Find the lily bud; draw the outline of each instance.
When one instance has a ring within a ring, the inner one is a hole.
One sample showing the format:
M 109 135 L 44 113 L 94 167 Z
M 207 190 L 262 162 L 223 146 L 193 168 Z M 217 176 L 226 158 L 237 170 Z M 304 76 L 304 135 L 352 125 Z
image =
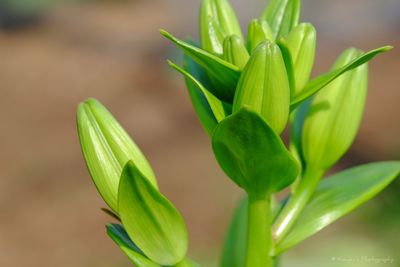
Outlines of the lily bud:
M 293 65 L 295 80 L 294 95 L 296 95 L 302 90 L 309 80 L 312 70 L 314 64 L 316 45 L 316 31 L 312 24 L 306 23 L 302 23 L 293 29 L 290 33 L 287 40 L 287 44 L 291 54 Z
M 261 43 L 267 40 L 269 41 L 273 41 L 274 39 L 271 28 L 270 27 L 266 19 L 253 19 L 250 23 L 248 28 L 247 43 L 247 48 L 250 53 L 252 53 L 257 46 Z
M 242 107 L 247 107 L 256 112 L 279 134 L 284 130 L 289 116 L 290 96 L 290 89 L 284 61 L 280 49 L 276 44 L 267 41 L 260 44 L 252 54 L 240 78 L 234 100 L 233 107 L 233 112 L 237 111 Z
M 331 83 L 322 90 L 316 94 L 309 109 L 304 125 L 302 137 L 302 144 L 304 157 L 307 165 L 311 165 L 315 168 L 328 169 L 341 158 L 353 142 L 359 127 L 364 109 L 366 99 L 368 80 L 368 65 L 364 64 L 359 67 L 344 74 Z M 340 68 L 362 54 L 362 51 L 352 48 L 350 48 L 343 53 L 334 65 L 334 69 Z
M 77 113 L 77 125 L 80 142 L 83 154 L 90 174 L 100 194 L 109 207 L 113 210 L 118 213 L 118 189 L 120 178 L 124 165 L 130 160 L 134 161 L 136 165 L 151 183 L 157 188 L 157 182 L 151 167 L 141 151 L 111 114 L 101 103 L 94 99 L 89 99 L 79 105 Z
M 241 29 L 235 13 L 233 9 L 227 0 L 203 0 L 200 11 L 200 33 L 202 48 L 207 51 L 219 55 L 223 55 L 223 43 L 226 36 L 234 34 L 243 40 Z
M 225 38 L 224 45 L 224 51 L 223 58 L 227 61 L 237 66 L 240 70 L 244 68 L 250 56 L 245 47 L 242 40 L 238 36 L 234 35 L 232 35 Z

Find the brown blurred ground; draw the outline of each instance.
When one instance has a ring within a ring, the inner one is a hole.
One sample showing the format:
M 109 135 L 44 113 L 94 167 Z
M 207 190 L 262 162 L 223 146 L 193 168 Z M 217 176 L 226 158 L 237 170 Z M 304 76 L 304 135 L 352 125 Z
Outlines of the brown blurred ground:
M 85 168 L 77 140 L 75 126 L 75 109 L 78 103 L 88 97 L 96 97 L 109 108 L 142 148 L 156 171 L 162 190 L 183 213 L 190 231 L 191 253 L 197 258 L 217 254 L 223 238 L 224 230 L 240 192 L 224 176 L 214 161 L 207 136 L 203 133 L 193 112 L 180 77 L 166 67 L 165 58 L 179 56 L 174 48 L 158 35 L 158 28 L 163 27 L 182 37 L 196 34 L 197 4 L 192 1 L 148 1 L 130 2 L 121 3 L 94 3 L 64 6 L 50 10 L 39 24 L 14 31 L 0 32 L 0 180 L 0 266 L 15 267 L 26 266 L 50 267 L 129 266 L 128 262 L 105 234 L 103 226 L 111 220 L 98 209 L 104 206 L 93 185 Z M 400 158 L 399 87 L 400 49 L 395 49 L 391 53 L 378 57 L 371 65 L 370 92 L 365 116 L 359 136 L 350 154 L 341 165 L 345 166 L 367 161 Z M 349 46 L 356 46 L 366 50 L 385 44 L 400 45 L 398 28 L 376 23 L 371 17 L 357 17 L 356 26 L 346 30 L 342 28 L 352 19 L 343 14 L 335 21 L 330 19 L 330 2 L 322 1 L 317 15 L 311 7 L 305 18 L 316 23 L 317 30 L 325 30 L 320 36 L 317 60 L 317 73 L 326 70 L 341 50 Z M 254 6 L 241 12 L 241 19 L 245 20 L 261 3 L 254 0 Z M 334 27 L 322 23 L 324 11 L 328 21 L 338 24 Z M 333 235 L 332 229 L 321 236 Z M 244 5 L 236 0 L 235 6 Z M 356 12 L 357 7 L 346 12 Z

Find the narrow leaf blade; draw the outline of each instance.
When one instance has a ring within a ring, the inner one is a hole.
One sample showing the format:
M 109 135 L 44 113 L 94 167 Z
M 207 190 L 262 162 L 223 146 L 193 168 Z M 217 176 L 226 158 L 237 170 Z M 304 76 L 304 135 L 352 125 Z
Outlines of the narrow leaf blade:
M 285 251 L 321 230 L 343 216 L 372 198 L 380 192 L 392 182 L 400 173 L 400 161 L 394 161 L 390 162 L 382 162 L 367 164 L 346 170 L 325 179 L 321 181 L 314 195 L 301 214 L 292 230 L 282 242 L 277 245 L 277 255 Z
M 308 98 L 313 95 L 340 76 L 345 73 L 360 66 L 369 61 L 379 54 L 385 52 L 389 51 L 393 48 L 390 46 L 383 46 L 385 47 L 378 48 L 370 51 L 358 57 L 351 62 L 344 66 L 338 69 L 335 69 L 316 78 L 310 81 L 298 95 L 292 100 L 291 105 L 292 110 Z
M 240 76 L 239 68 L 228 62 L 212 54 L 176 38 L 164 30 L 160 30 L 161 34 L 168 39 L 174 43 L 186 54 L 199 64 L 204 67 L 216 82 L 218 85 L 212 88 L 216 91 L 211 92 L 220 99 L 230 103 L 233 100 L 235 89 Z

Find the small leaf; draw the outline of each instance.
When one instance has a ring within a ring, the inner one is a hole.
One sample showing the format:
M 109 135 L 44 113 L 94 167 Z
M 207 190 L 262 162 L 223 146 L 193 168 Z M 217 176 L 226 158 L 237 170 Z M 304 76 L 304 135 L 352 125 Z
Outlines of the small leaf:
M 227 102 L 232 102 L 236 88 L 236 86 L 240 76 L 239 68 L 210 53 L 182 41 L 174 37 L 166 31 L 160 30 L 161 34 L 174 43 L 186 54 L 203 67 L 211 77 L 217 83 L 215 87 L 209 88 L 214 90 L 211 92 L 218 98 Z
M 218 99 L 211 93 L 197 80 L 189 73 L 182 68 L 170 61 L 168 61 L 168 64 L 173 68 L 182 74 L 183 74 L 186 79 L 188 83 L 190 83 L 198 90 L 203 94 L 206 99 L 207 103 L 211 109 L 213 115 L 217 121 L 218 122 L 219 122 L 224 119 L 227 115 L 224 106 L 223 102 Z
M 121 249 L 128 257 L 137 267 L 161 267 L 161 266 L 153 262 L 146 257 L 136 246 L 130 239 L 123 227 L 120 225 L 114 224 L 110 224 L 106 226 L 107 230 L 107 233 L 110 237 Z
M 328 85 L 328 86 L 316 94 L 311 103 L 304 123 L 302 135 L 302 154 L 307 165 L 322 170 L 326 170 L 332 166 L 342 157 L 352 144 L 356 136 L 363 115 L 367 92 L 368 84 L 368 66 L 365 64 L 357 68 L 348 72 Z M 347 49 L 341 56 L 336 63 L 334 68 L 340 68 L 363 53 L 355 49 Z
M 217 160 L 221 167 L 230 178 L 240 187 L 250 194 L 262 196 L 266 194 L 279 191 L 291 184 L 298 175 L 298 166 L 295 160 L 286 149 L 281 139 L 274 131 L 260 116 L 246 108 L 242 108 L 237 112 L 223 120 L 215 129 L 212 140 L 212 147 Z
M 395 161 L 391 162 L 383 162 L 367 164 L 346 170 L 325 179 L 321 181 L 314 195 L 301 214 L 290 233 L 277 246 L 276 252 L 277 255 L 285 251 L 311 236 L 345 215 L 372 198 L 379 193 L 393 181 L 400 173 L 400 161 Z
M 246 47 L 247 45 L 247 50 L 251 53 L 256 49 L 259 44 L 266 41 L 271 41 L 271 43 L 274 39 L 271 28 L 270 27 L 268 23 L 265 19 L 253 19 L 250 23 L 248 27 L 247 42 Z
M 239 68 L 241 70 L 244 68 L 250 56 L 245 47 L 242 40 L 237 36 L 236 35 L 227 36 L 224 42 L 224 52 L 223 56 L 224 60 L 233 64 Z
M 221 267 L 241 267 L 245 266 L 246 258 L 247 236 L 247 215 L 248 213 L 247 208 L 248 204 L 247 197 L 240 201 L 229 226 L 226 238 L 224 244 L 222 257 L 221 262 Z
M 224 0 L 203 0 L 201 5 L 200 14 L 200 32 L 202 48 L 207 51 L 219 55 L 223 55 L 223 42 L 225 38 L 229 35 L 236 34 L 239 38 L 243 39 L 241 31 L 240 26 L 235 13 L 228 1 Z
M 292 28 L 296 27 L 299 21 L 301 8 L 301 0 L 272 0 L 264 12 L 263 17 L 268 21 L 273 33 L 274 38 L 278 39 L 281 37 L 285 37 L 292 29 Z
M 157 188 L 157 183 L 153 172 L 148 162 L 140 150 L 125 131 L 106 108 L 101 103 L 94 99 L 89 99 L 79 105 L 77 113 L 77 125 L 80 142 L 83 154 L 90 174 L 99 192 L 109 207 L 117 213 L 118 213 L 117 199 L 120 176 L 124 165 L 130 160 L 134 161 L 137 166 L 149 181 Z
M 233 105 L 234 112 L 245 106 L 256 112 L 267 121 L 270 126 L 280 135 L 286 126 L 289 114 L 290 98 L 290 91 L 288 79 L 285 66 L 280 49 L 276 44 L 267 41 L 260 44 L 251 56 L 249 61 L 244 70 L 239 81 Z
M 310 77 L 314 63 L 316 46 L 316 31 L 312 24 L 308 23 L 301 23 L 293 29 L 289 35 L 287 40 L 287 44 L 291 54 L 293 62 L 294 69 L 295 85 L 294 95 L 298 95 L 307 83 Z
M 308 82 L 300 94 L 297 95 L 291 102 L 291 108 L 292 110 L 308 98 L 313 95 L 346 72 L 354 69 L 364 64 L 369 61 L 377 55 L 384 52 L 390 51 L 394 47 L 388 46 L 383 46 L 385 47 L 378 48 L 370 51 L 356 58 L 346 65 L 340 68 L 332 70 Z
M 172 204 L 154 188 L 130 160 L 126 165 L 123 171 L 120 182 L 118 199 L 121 221 L 128 234 L 131 239 L 149 259 L 161 265 L 174 265 L 180 262 L 184 259 L 188 245 L 188 240 L 186 228 L 183 218 Z

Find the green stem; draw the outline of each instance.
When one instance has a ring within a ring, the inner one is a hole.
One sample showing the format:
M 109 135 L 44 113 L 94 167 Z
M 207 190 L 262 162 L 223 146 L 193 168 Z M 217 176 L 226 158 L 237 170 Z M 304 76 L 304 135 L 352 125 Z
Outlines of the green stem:
M 248 221 L 247 240 L 247 244 L 246 267 L 273 267 L 273 260 L 270 255 L 273 246 L 270 223 L 271 196 L 267 195 L 262 197 L 249 195 L 248 208 Z
M 319 182 L 324 173 L 324 171 L 312 169 L 313 168 L 306 168 L 304 174 L 297 187 L 296 190 L 290 198 L 288 202 L 285 206 L 277 219 L 274 224 L 272 230 L 275 242 L 278 243 L 282 240 L 291 229 L 299 215 L 306 205 L 314 193 Z

